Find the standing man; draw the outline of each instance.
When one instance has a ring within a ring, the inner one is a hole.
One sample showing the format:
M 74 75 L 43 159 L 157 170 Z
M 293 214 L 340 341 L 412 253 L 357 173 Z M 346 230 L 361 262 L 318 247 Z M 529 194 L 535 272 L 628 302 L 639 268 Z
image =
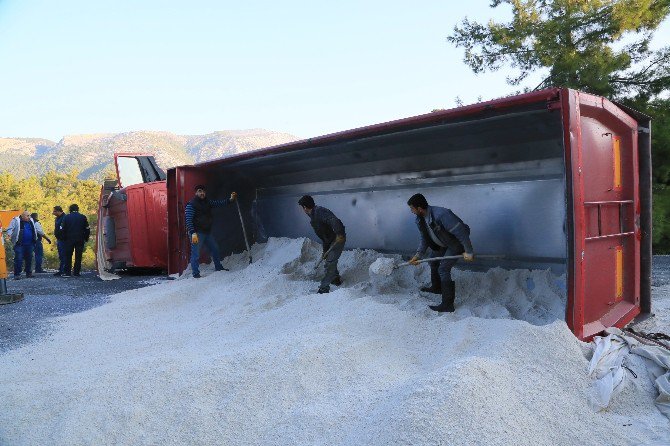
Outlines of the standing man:
M 18 281 L 21 277 L 21 273 L 25 262 L 25 270 L 27 279 L 33 277 L 31 269 L 32 257 L 35 245 L 38 237 L 35 225 L 28 212 L 24 211 L 12 220 L 7 231 L 11 241 L 14 245 L 14 279 Z
M 35 227 L 37 234 L 37 240 L 34 247 L 35 261 L 35 273 L 43 273 L 44 271 L 42 267 L 43 257 L 43 252 L 44 254 L 42 239 L 43 237 L 51 245 L 51 240 L 47 237 L 39 221 L 37 212 L 30 215 L 34 222 Z
M 54 235 L 56 239 L 59 263 L 59 267 L 58 272 L 54 273 L 54 276 L 60 276 L 64 274 L 66 261 L 65 260 L 65 245 L 62 233 L 61 228 L 65 215 L 61 206 L 54 206 L 52 214 L 55 218 L 54 231 Z
M 86 216 L 79 213 L 79 208 L 77 204 L 73 204 L 69 206 L 69 214 L 64 217 L 59 229 L 64 241 L 65 255 L 65 268 L 62 277 L 80 276 L 82 256 L 85 244 L 88 240 L 90 236 L 90 227 Z M 74 270 L 72 266 L 72 254 L 75 253 Z
M 306 195 L 301 197 L 298 203 L 302 208 L 306 215 L 310 216 L 310 223 L 316 234 L 323 241 L 323 257 L 325 261 L 325 277 L 321 280 L 318 292 L 320 294 L 329 293 L 331 284 L 339 286 L 342 282 L 337 266 L 338 261 L 342 253 L 346 239 L 345 227 L 332 211 L 324 207 L 316 206 L 313 197 Z
M 215 240 L 211 235 L 211 231 L 213 220 L 212 209 L 230 204 L 236 200 L 237 196 L 236 192 L 231 193 L 230 198 L 219 200 L 211 200 L 206 198 L 206 187 L 198 184 L 195 188 L 195 197 L 186 205 L 185 212 L 185 217 L 186 225 L 191 242 L 191 253 L 190 260 L 193 278 L 201 278 L 199 268 L 200 246 L 201 243 L 207 247 L 214 263 L 216 272 L 224 269 L 222 265 L 218 247 Z
M 473 249 L 470 239 L 470 228 L 457 216 L 450 209 L 434 206 L 429 206 L 425 197 L 421 194 L 415 194 L 407 202 L 411 211 L 416 217 L 416 221 L 421 237 L 421 241 L 416 254 L 408 263 L 418 266 L 418 261 L 430 246 L 432 253 L 431 257 L 438 257 L 462 255 L 467 262 L 474 259 Z M 443 295 L 441 305 L 429 306 L 433 310 L 439 312 L 454 312 L 455 292 L 455 284 L 451 277 L 451 269 L 456 263 L 458 259 L 446 259 L 448 260 L 434 261 L 430 262 L 431 274 L 431 286 L 420 290 Z

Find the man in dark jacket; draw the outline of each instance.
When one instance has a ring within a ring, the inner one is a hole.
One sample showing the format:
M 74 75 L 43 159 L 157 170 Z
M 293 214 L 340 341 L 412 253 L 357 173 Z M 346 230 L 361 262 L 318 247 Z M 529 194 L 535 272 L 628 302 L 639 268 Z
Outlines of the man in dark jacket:
M 421 194 L 415 194 L 408 201 L 409 209 L 416 217 L 416 221 L 421 237 L 421 242 L 414 257 L 410 260 L 410 264 L 419 265 L 418 262 L 430 246 L 432 253 L 431 257 L 455 256 L 462 255 L 467 262 L 474 259 L 473 249 L 470 239 L 470 228 L 457 216 L 450 209 L 434 206 L 429 206 L 425 197 Z M 458 259 L 447 259 L 439 261 L 430 262 L 431 274 L 431 286 L 422 288 L 421 290 L 442 295 L 442 301 L 440 305 L 430 307 L 433 311 L 444 312 L 453 312 L 455 299 L 455 284 L 451 277 L 451 269 L 456 263 Z
M 306 195 L 301 197 L 298 203 L 302 208 L 306 215 L 310 216 L 310 223 L 316 234 L 323 241 L 323 254 L 325 262 L 325 273 L 318 290 L 318 294 L 329 293 L 331 284 L 339 286 L 342 282 L 337 266 L 338 261 L 342 253 L 346 239 L 345 227 L 332 211 L 324 207 L 316 206 L 313 197 Z
M 59 228 L 60 233 L 63 238 L 65 251 L 65 265 L 62 277 L 69 277 L 73 275 L 76 277 L 80 276 L 82 256 L 85 244 L 88 240 L 90 236 L 90 228 L 86 216 L 79 213 L 79 208 L 77 204 L 72 204 L 69 208 L 69 214 L 64 217 Z M 72 266 L 72 254 L 75 253 L 74 270 Z
M 215 240 L 211 235 L 211 230 L 213 223 L 212 209 L 230 204 L 236 200 L 237 196 L 237 192 L 232 192 L 229 198 L 221 200 L 211 200 L 206 198 L 206 189 L 204 185 L 199 185 L 195 187 L 195 197 L 186 205 L 185 212 L 186 227 L 191 241 L 191 253 L 190 260 L 193 277 L 197 279 L 201 277 L 199 269 L 200 245 L 202 244 L 207 247 L 213 260 L 216 272 L 224 269 L 222 265 L 218 247 Z
M 66 261 L 65 260 L 65 245 L 62 233 L 60 228 L 64 219 L 66 214 L 63 211 L 62 206 L 54 206 L 52 214 L 55 218 L 54 231 L 54 235 L 56 239 L 57 251 L 58 251 L 59 267 L 58 271 L 53 276 L 60 276 L 64 273 Z

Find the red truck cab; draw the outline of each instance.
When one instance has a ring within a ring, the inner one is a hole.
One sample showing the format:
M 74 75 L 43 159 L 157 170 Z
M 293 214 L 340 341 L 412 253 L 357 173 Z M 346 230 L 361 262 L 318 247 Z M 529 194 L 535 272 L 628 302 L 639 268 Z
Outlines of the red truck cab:
M 114 155 L 116 178 L 105 180 L 100 193 L 96 242 L 96 262 L 99 273 L 131 268 L 153 268 L 163 270 L 167 270 L 167 193 L 165 172 L 157 165 L 153 156 L 142 154 L 120 153 Z

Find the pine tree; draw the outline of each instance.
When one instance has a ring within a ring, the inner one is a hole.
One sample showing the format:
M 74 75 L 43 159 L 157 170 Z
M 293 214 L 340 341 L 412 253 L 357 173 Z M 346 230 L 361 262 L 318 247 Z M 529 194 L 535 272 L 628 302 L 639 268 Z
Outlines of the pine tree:
M 516 75 L 507 77 L 510 85 L 519 85 L 532 73 L 540 71 L 547 74 L 535 89 L 550 86 L 570 87 L 610 97 L 624 98 L 641 95 L 652 98 L 670 87 L 670 46 L 654 52 L 649 46 L 654 31 L 670 13 L 670 0 L 493 0 L 490 6 L 511 5 L 513 18 L 510 22 L 502 23 L 491 21 L 485 25 L 464 19 L 447 40 L 465 49 L 465 63 L 476 73 L 499 69 L 507 65 L 516 69 Z

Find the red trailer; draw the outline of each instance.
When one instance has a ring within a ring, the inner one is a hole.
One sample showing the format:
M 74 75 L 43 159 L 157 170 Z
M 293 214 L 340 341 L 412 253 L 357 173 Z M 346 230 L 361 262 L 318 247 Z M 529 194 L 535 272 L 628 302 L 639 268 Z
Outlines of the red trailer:
M 165 173 L 157 165 L 153 156 L 128 153 L 114 154 L 117 179 L 106 180 L 101 190 L 99 205 L 96 248 L 98 271 L 112 272 L 118 269 L 137 268 L 146 268 L 167 269 L 167 196 Z
M 195 184 L 206 183 L 211 198 L 222 198 L 236 189 L 254 241 L 261 242 L 272 236 L 313 236 L 308 224 L 295 202 L 303 194 L 312 194 L 318 202 L 334 210 L 348 227 L 347 248 L 368 248 L 386 252 L 411 254 L 419 237 L 405 206 L 408 196 L 421 191 L 431 202 L 453 208 L 471 227 L 475 253 L 506 255 L 503 261 L 478 260 L 473 267 L 484 269 L 496 266 L 511 268 L 550 269 L 566 275 L 567 291 L 566 321 L 577 337 L 586 340 L 610 326 L 624 326 L 640 313 L 651 310 L 651 155 L 649 118 L 600 97 L 568 89 L 555 88 L 398 120 L 250 152 L 192 166 L 177 167 L 168 171 L 169 273 L 182 273 L 187 265 L 189 250 L 183 215 Z M 224 207 L 217 211 L 213 232 L 224 254 L 245 250 L 236 210 Z

